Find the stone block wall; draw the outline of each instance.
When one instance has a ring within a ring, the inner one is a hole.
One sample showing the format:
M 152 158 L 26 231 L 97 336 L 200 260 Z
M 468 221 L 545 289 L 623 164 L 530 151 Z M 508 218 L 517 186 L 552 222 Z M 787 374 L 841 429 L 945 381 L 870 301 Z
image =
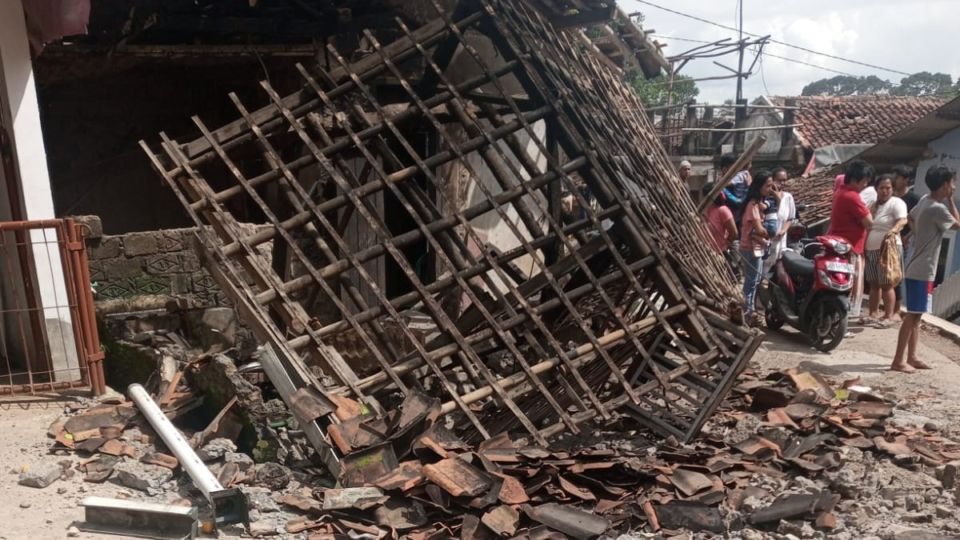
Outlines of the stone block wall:
M 201 266 L 198 258 L 191 246 L 193 229 L 174 229 L 168 230 L 102 236 L 88 239 L 88 254 L 91 278 L 95 288 L 97 300 L 107 300 L 150 295 L 164 295 L 192 298 L 196 307 L 208 307 L 226 304 L 226 298 L 213 279 Z
M 91 280 L 96 291 L 95 297 L 98 302 L 108 300 L 126 299 L 144 296 L 169 296 L 189 299 L 192 307 L 200 308 L 229 305 L 226 297 L 210 274 L 205 271 L 192 247 L 194 228 L 173 229 L 112 235 L 102 234 L 99 219 L 94 216 L 82 216 L 75 219 L 87 225 L 87 244 Z

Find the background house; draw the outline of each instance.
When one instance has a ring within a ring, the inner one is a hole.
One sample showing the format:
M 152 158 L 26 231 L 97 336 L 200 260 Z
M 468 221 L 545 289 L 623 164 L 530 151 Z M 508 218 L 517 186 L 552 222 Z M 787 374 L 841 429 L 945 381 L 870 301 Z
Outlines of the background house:
M 858 157 L 872 163 L 881 172 L 888 172 L 893 166 L 902 163 L 916 167 L 916 179 L 914 191 L 921 196 L 929 192 L 923 180 L 930 167 L 943 164 L 955 170 L 960 170 L 960 98 L 957 98 L 928 113 L 901 129 L 885 140 L 863 152 Z M 960 315 L 960 247 L 956 230 L 945 235 L 937 281 L 940 286 L 935 294 L 935 303 L 942 316 L 953 317 Z
M 865 95 L 867 96 L 761 97 L 753 103 L 761 106 L 798 107 L 794 109 L 750 109 L 745 126 L 754 128 L 768 126 L 772 129 L 747 132 L 745 139 L 747 146 L 761 134 L 768 138 L 755 160 L 755 164 L 785 167 L 792 171 L 803 172 L 842 162 L 870 146 L 880 142 L 943 104 L 945 100 L 940 98 Z M 776 129 L 791 125 L 796 126 L 788 129 Z

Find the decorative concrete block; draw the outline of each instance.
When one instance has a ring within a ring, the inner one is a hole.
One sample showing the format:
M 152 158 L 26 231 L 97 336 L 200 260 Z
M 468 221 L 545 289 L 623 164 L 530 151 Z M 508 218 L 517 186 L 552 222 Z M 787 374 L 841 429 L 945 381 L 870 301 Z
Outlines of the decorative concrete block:
M 156 233 L 157 248 L 162 252 L 175 252 L 182 251 L 188 248 L 188 247 L 184 241 L 184 236 L 185 230 L 163 230 Z
M 157 238 L 160 234 L 152 231 L 145 233 L 132 233 L 125 236 L 123 240 L 123 246 L 125 255 L 129 257 L 135 256 L 156 254 L 159 250 Z
M 120 238 L 115 236 L 104 236 L 97 240 L 88 243 L 88 255 L 90 260 L 102 260 L 115 258 L 122 256 L 122 242 Z
M 199 259 L 196 254 L 191 251 L 184 251 L 177 255 L 179 261 L 178 272 L 191 273 L 200 271 L 201 267 Z
M 117 280 L 125 278 L 131 278 L 139 275 L 143 273 L 142 258 L 125 259 L 127 258 L 116 258 L 103 261 L 104 270 L 110 280 Z
M 145 269 L 147 273 L 154 275 L 167 275 L 178 272 L 180 264 L 178 257 L 174 254 L 168 253 L 163 253 L 149 256 L 145 258 Z

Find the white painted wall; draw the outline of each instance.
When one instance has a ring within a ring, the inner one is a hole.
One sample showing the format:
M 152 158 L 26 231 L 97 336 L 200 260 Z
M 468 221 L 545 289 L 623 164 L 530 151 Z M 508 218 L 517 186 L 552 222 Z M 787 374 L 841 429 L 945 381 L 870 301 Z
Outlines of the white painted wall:
M 2 69 L 2 95 L 3 117 L 12 127 L 11 136 L 23 194 L 26 220 L 51 219 L 55 216 L 44 145 L 24 12 L 20 0 L 2 0 L 0 4 L 0 65 Z M 36 273 L 57 380 L 69 380 L 77 378 L 78 361 L 67 298 L 62 265 L 56 243 L 56 237 L 52 230 L 32 232 Z
M 960 127 L 931 142 L 928 149 L 930 157 L 919 162 L 917 167 L 914 191 L 921 196 L 930 192 L 924 181 L 927 171 L 932 167 L 942 164 L 960 172 Z M 958 236 L 956 231 L 950 231 L 944 236 L 950 240 L 944 279 L 960 271 L 960 247 L 958 247 Z

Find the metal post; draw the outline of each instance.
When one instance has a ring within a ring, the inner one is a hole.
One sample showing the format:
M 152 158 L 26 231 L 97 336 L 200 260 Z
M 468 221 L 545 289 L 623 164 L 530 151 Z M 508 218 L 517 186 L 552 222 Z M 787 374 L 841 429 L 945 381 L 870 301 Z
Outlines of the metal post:
M 239 489 L 224 489 L 217 479 L 195 453 L 180 433 L 140 384 L 133 384 L 128 387 L 128 396 L 138 407 L 161 438 L 193 480 L 195 486 L 203 493 L 214 509 L 215 522 L 219 525 L 234 523 L 249 523 L 248 511 L 245 498 Z

